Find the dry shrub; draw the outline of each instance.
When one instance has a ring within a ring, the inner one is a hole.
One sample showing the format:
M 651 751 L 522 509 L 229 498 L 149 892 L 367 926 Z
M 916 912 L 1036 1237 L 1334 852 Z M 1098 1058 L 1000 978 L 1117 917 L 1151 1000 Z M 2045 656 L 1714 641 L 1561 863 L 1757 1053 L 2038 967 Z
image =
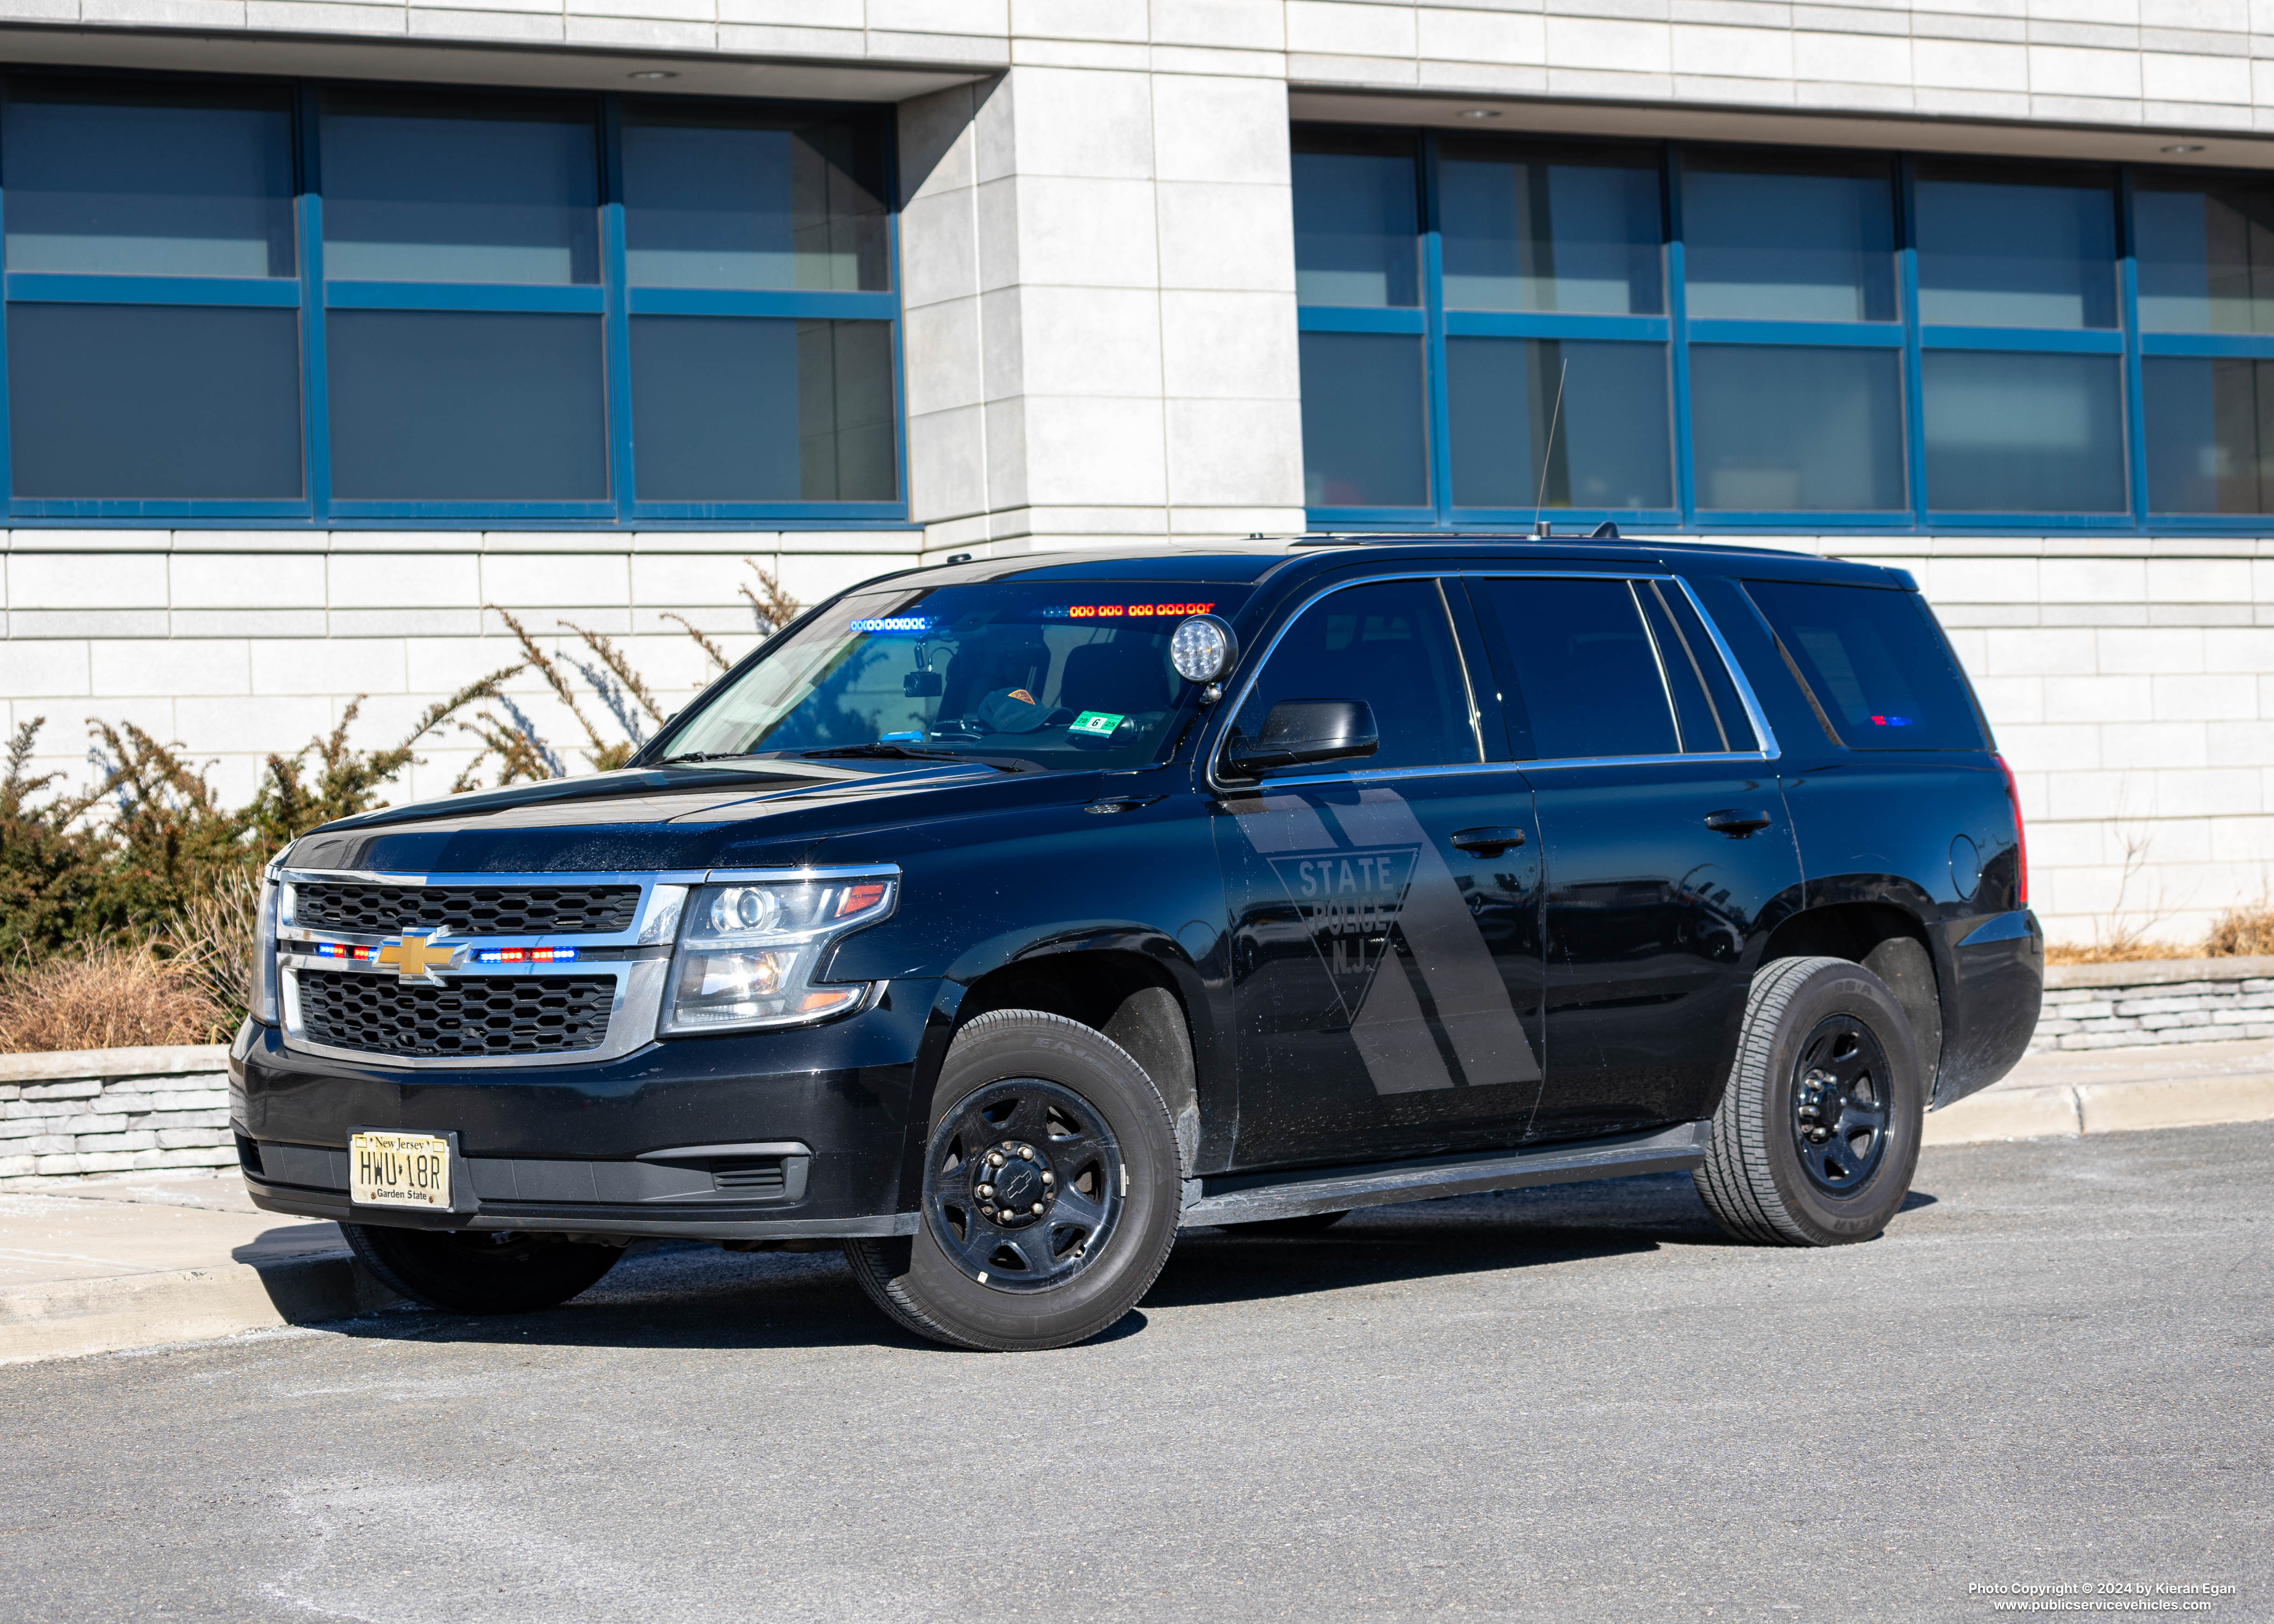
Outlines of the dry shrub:
M 252 962 L 259 914 L 260 882 L 252 874 L 239 869 L 222 877 L 211 890 L 192 898 L 176 914 L 167 933 L 175 962 L 186 962 L 215 1005 L 232 1019 L 250 1010 L 252 999 Z
M 2044 956 L 2047 965 L 2069 965 L 2150 961 L 2188 956 L 2190 950 L 2164 943 L 2132 938 L 2094 944 L 2047 944 Z
M 226 1037 L 230 1016 L 203 981 L 196 958 L 162 958 L 151 942 L 89 944 L 79 956 L 53 958 L 12 970 L 0 985 L 0 1052 L 13 1053 L 209 1042 Z
M 2251 956 L 2274 954 L 2274 899 L 2263 898 L 2256 902 L 2228 909 L 2215 921 L 2201 950 L 2205 957 Z

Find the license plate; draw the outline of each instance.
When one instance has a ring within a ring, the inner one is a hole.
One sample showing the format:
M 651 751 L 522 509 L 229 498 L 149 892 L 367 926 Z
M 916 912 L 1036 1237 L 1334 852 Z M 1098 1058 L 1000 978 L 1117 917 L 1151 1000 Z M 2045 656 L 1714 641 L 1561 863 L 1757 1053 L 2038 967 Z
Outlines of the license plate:
M 451 1169 L 448 1140 L 440 1137 L 409 1133 L 361 1132 L 351 1136 L 350 1147 L 351 1201 L 362 1205 L 448 1210 L 451 1205 Z

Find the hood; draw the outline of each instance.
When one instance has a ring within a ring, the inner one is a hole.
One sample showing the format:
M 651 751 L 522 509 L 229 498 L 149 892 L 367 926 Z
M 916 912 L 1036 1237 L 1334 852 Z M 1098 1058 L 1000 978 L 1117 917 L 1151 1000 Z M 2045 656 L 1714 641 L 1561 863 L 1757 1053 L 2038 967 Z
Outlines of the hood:
M 870 771 L 832 763 L 769 761 L 735 769 L 710 766 L 636 769 L 452 797 L 370 813 L 328 824 L 293 843 L 286 857 L 291 867 L 402 874 L 649 871 L 725 866 L 792 866 L 821 840 L 864 827 L 1095 796 L 1099 773 L 1013 774 L 948 762 Z

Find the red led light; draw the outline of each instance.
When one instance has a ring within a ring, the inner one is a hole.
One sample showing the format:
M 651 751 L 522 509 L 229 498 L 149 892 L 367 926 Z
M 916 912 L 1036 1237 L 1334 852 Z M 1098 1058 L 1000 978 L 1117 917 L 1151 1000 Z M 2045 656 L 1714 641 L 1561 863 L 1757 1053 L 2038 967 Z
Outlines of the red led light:
M 1212 608 L 1212 603 L 1170 603 L 1166 604 L 1091 605 L 1072 605 L 1066 612 L 1069 619 L 1146 618 L 1171 617 L 1178 618 L 1209 613 Z

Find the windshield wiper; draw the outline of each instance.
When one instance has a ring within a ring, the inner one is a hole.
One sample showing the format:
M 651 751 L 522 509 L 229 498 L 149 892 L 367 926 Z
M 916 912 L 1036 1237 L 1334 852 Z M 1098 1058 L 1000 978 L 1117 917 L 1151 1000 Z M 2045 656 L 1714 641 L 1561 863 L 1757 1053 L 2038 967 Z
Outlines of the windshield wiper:
M 749 752 L 702 752 L 698 751 L 668 756 L 654 763 L 659 766 L 744 758 Z
M 955 752 L 912 748 L 895 743 L 877 742 L 796 751 L 793 753 L 806 759 L 847 758 L 922 761 L 928 760 L 983 764 L 1008 773 L 1034 770 L 1034 763 L 1017 758 L 974 756 Z

